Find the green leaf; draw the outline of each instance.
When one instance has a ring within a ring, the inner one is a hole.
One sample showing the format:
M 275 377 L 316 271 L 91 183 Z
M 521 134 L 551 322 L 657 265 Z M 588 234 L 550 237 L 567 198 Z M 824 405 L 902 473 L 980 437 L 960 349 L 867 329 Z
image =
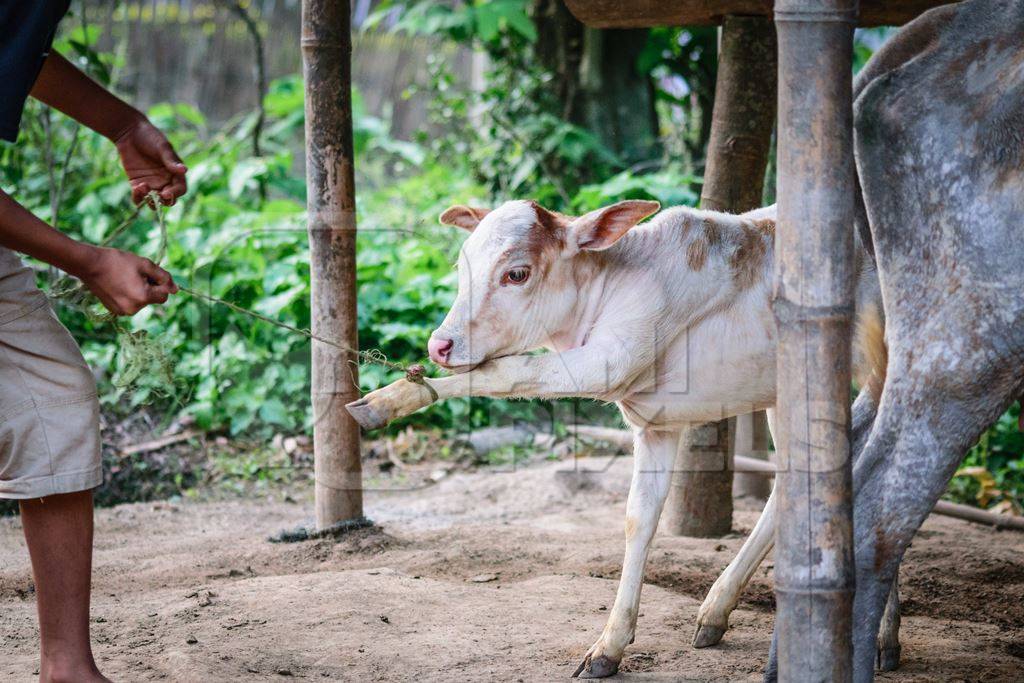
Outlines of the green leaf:
M 232 199 L 238 199 L 246 190 L 254 188 L 256 179 L 265 175 L 267 168 L 266 160 L 259 158 L 249 158 L 238 163 L 231 171 L 228 182 L 229 194 Z
M 493 41 L 498 37 L 500 30 L 501 13 L 497 12 L 492 4 L 484 4 L 473 9 L 474 24 L 476 33 L 480 40 L 487 42 Z
M 538 36 L 536 28 L 533 22 L 525 11 L 521 11 L 512 12 L 506 15 L 506 19 L 510 27 L 532 43 L 538 41 Z
M 276 398 L 270 398 L 263 403 L 259 409 L 259 417 L 264 421 L 270 424 L 277 425 L 289 425 L 289 414 L 283 402 Z
M 271 317 L 277 316 L 283 309 L 289 306 L 297 300 L 305 298 L 307 289 L 305 285 L 300 285 L 292 288 L 280 293 L 260 299 L 253 309 L 258 312 Z

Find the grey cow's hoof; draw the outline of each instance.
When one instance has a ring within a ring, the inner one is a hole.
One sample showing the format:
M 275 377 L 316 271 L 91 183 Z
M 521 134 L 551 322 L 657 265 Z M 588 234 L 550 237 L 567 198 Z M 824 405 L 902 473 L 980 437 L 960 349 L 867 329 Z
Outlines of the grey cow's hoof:
M 877 670 L 882 672 L 893 671 L 897 669 L 899 664 L 901 652 L 901 646 L 897 645 L 892 647 L 878 649 L 876 662 Z
M 719 644 L 724 636 L 726 629 L 721 627 L 710 625 L 700 625 L 697 629 L 693 637 L 692 644 L 694 648 L 704 648 L 713 646 Z
M 579 678 L 588 679 L 609 677 L 616 674 L 620 663 L 602 655 L 594 659 L 588 654 L 573 674 L 572 678 Z

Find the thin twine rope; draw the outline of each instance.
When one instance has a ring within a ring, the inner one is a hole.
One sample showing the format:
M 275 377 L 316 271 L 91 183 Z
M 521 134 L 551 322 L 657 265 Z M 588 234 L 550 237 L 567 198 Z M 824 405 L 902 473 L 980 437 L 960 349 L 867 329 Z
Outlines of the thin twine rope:
M 325 344 L 355 356 L 361 362 L 403 372 L 406 380 L 426 387 L 435 402 L 439 398 L 437 392 L 426 380 L 426 367 L 420 363 L 405 365 L 389 360 L 380 349 L 360 350 L 315 334 L 310 330 L 297 327 L 262 314 L 225 299 L 184 286 L 178 286 L 178 290 L 192 297 L 225 307 L 235 312 L 317 342 Z M 131 226 L 147 204 L 152 208 L 160 233 L 160 241 L 156 256 L 152 260 L 159 265 L 165 255 L 168 242 L 168 232 L 158 194 L 151 191 L 145 200 L 137 205 L 125 220 L 121 223 L 101 242 L 101 246 L 108 246 Z M 80 297 L 85 288 L 80 282 L 50 294 L 52 298 L 69 299 Z M 116 316 L 108 314 L 100 319 L 117 323 Z

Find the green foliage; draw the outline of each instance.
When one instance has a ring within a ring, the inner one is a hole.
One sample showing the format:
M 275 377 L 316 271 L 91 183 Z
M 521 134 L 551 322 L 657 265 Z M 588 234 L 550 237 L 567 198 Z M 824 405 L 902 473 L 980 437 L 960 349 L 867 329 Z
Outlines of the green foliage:
M 165 213 L 169 237 L 164 265 L 181 283 L 302 328 L 309 327 L 309 257 L 305 229 L 305 184 L 295 158 L 304 122 L 302 80 L 293 76 L 273 83 L 264 102 L 267 118 L 262 139 L 263 157 L 252 157 L 250 139 L 256 114 L 244 115 L 212 132 L 201 112 L 181 103 L 154 106 L 147 114 L 167 134 L 189 168 L 189 195 Z M 193 415 L 201 428 L 255 436 L 309 429 L 309 344 L 305 339 L 179 293 L 165 306 L 149 308 L 127 322 L 129 333 L 121 338 L 111 324 L 73 309 L 59 309 L 60 317 L 73 333 L 98 376 L 102 402 L 107 412 L 130 412 L 147 403 L 162 409 L 168 419 L 179 413 Z M 453 235 L 436 227 L 436 217 L 453 196 L 468 197 L 482 193 L 471 181 L 451 178 L 450 170 L 436 164 L 391 182 L 392 175 L 421 165 L 426 155 L 420 145 L 391 138 L 387 123 L 366 114 L 357 95 L 354 102 L 356 151 L 360 170 L 360 344 L 403 362 L 421 361 L 427 337 L 450 303 L 454 284 L 451 267 L 457 245 L 446 243 Z M 112 144 L 30 101 L 19 144 L 0 147 L 0 184 L 31 210 L 80 239 L 99 244 L 130 212 L 129 191 Z M 91 52 L 96 30 L 70 30 L 57 46 L 102 81 L 108 81 L 114 64 L 110 56 Z M 114 246 L 156 257 L 161 236 L 150 212 L 145 210 Z M 151 367 L 126 366 L 127 346 L 146 349 L 143 334 L 174 362 L 170 381 Z M 371 389 L 391 379 L 375 367 L 365 369 L 363 384 Z M 457 408 L 434 411 L 427 419 L 450 425 Z M 56 282 L 56 274 L 39 263 L 40 283 L 47 289 Z
M 437 35 L 444 34 L 456 41 L 466 41 L 476 38 L 486 43 L 498 41 L 504 33 L 513 33 L 530 42 L 537 40 L 536 28 L 526 12 L 526 0 L 474 0 L 456 5 L 449 5 L 427 0 L 414 0 L 410 2 L 383 1 L 374 13 L 364 24 L 364 29 L 373 29 L 398 6 L 402 10 L 400 18 L 393 29 L 413 34 Z
M 577 191 L 587 178 L 605 177 L 624 168 L 621 162 L 587 130 L 565 121 L 560 114 L 562 108 L 549 85 L 551 78 L 535 61 L 532 48 L 538 33 L 527 13 L 527 0 L 478 0 L 453 7 L 418 0 L 384 2 L 376 16 L 380 17 L 397 9 L 400 14 L 394 30 L 454 41 L 485 52 L 488 58 L 481 91 L 474 91 L 454 76 L 447 60 L 434 54 L 428 61 L 430 81 L 426 88 L 435 94 L 430 104 L 431 132 L 420 137 L 420 143 L 430 147 L 435 158 L 468 170 L 494 200 L 528 196 L 555 210 L 569 210 Z
M 1019 402 L 1010 408 L 993 426 L 984 433 L 965 458 L 961 468 L 954 477 L 947 492 L 947 498 L 1007 513 L 1021 514 L 1024 501 L 1024 437 L 1017 425 L 1021 407 Z
M 184 104 L 154 106 L 147 114 L 167 134 L 189 168 L 189 195 L 164 213 L 169 237 L 164 265 L 181 283 L 301 328 L 309 327 L 309 256 L 305 228 L 305 185 L 294 155 L 304 122 L 301 80 L 295 76 L 274 82 L 265 100 L 267 121 L 262 139 L 263 157 L 252 157 L 249 138 L 256 115 L 246 115 L 213 132 L 200 112 Z M 129 335 L 121 338 L 109 323 L 75 309 L 59 309 L 60 317 L 73 333 L 98 376 L 102 403 L 107 413 L 130 413 L 145 404 L 159 408 L 168 418 L 191 414 L 199 427 L 251 438 L 311 429 L 308 340 L 180 293 L 163 306 L 148 308 L 127 322 Z M 454 297 L 456 283 L 453 265 L 463 233 L 436 225 L 436 216 L 454 201 L 469 201 L 487 193 L 462 166 L 431 160 L 420 145 L 391 138 L 387 123 L 366 114 L 357 93 L 354 104 L 357 165 L 360 170 L 358 261 L 360 348 L 378 348 L 389 358 L 403 363 L 422 362 L 429 332 L 440 322 Z M 127 188 L 114 149 L 107 141 L 30 102 L 20 144 L 1 148 L 2 185 L 35 213 L 48 219 L 54 188 L 62 188 L 56 223 L 71 235 L 98 244 L 130 213 Z M 463 428 L 533 414 L 538 408 L 523 403 L 451 401 L 402 422 Z M 114 246 L 155 257 L 161 236 L 150 211 L 144 211 Z M 153 368 L 126 367 L 126 344 L 141 345 L 143 334 L 173 361 L 171 381 Z M 360 384 L 370 390 L 401 376 L 377 365 L 363 366 Z M 41 285 L 51 287 L 56 277 L 39 264 Z
M 700 180 L 675 168 L 668 168 L 663 171 L 641 175 L 636 175 L 627 171 L 615 175 L 601 183 L 584 186 L 573 200 L 573 205 L 580 213 L 612 203 L 628 199 L 647 199 L 659 201 L 664 207 L 679 206 L 695 206 L 699 200 L 699 196 L 691 189 Z
M 651 74 L 658 85 L 656 92 L 659 113 L 666 131 L 664 136 L 666 151 L 671 157 L 683 160 L 696 168 L 702 167 L 710 126 L 717 72 L 717 54 L 718 32 L 715 27 L 658 27 L 650 31 L 646 47 L 639 60 L 638 72 Z

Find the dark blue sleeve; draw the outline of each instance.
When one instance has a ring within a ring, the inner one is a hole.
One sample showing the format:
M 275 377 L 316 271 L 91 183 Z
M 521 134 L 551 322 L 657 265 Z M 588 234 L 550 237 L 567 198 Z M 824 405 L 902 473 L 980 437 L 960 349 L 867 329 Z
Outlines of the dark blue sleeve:
M 16 140 L 25 102 L 37 78 L 50 47 L 58 24 L 68 10 L 70 0 L 0 0 L 0 138 L 12 142 Z

